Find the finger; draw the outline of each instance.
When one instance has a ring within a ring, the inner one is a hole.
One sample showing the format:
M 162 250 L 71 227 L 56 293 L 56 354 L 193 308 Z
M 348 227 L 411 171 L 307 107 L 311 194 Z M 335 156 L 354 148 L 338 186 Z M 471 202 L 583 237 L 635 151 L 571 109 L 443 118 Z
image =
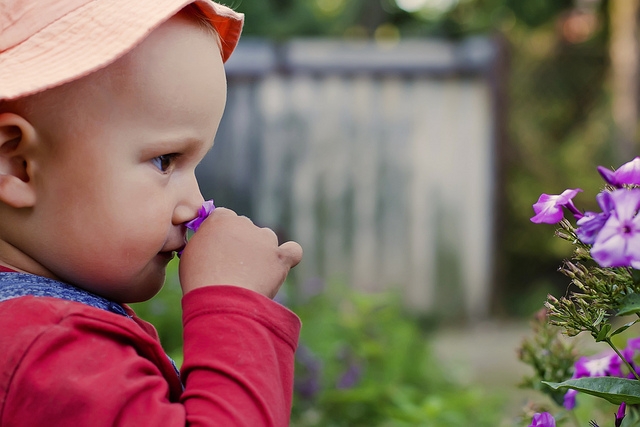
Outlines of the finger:
M 211 214 L 213 216 L 239 216 L 232 210 L 227 208 L 221 207 L 216 207 Z
M 296 242 L 292 241 L 288 241 L 279 246 L 279 256 L 282 261 L 291 268 L 295 267 L 301 260 L 303 255 L 303 251 L 301 246 Z
M 266 227 L 262 227 L 261 229 L 267 237 L 270 240 L 276 243 L 276 245 L 278 241 L 278 237 L 276 233 L 270 228 Z

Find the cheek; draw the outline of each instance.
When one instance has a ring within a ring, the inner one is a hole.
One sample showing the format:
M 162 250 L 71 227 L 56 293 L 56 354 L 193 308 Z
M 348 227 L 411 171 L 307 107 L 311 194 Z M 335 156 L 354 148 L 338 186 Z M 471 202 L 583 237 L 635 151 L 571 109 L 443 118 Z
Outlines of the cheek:
M 153 255 L 162 245 L 166 236 L 171 217 L 164 205 L 162 195 L 151 191 L 148 187 L 122 182 L 108 182 L 103 180 L 87 182 L 52 192 L 48 201 L 42 205 L 43 221 L 46 228 L 53 230 L 60 240 L 65 241 L 71 246 L 82 246 L 84 252 L 94 257 L 97 252 L 103 256 L 116 257 L 124 255 L 121 262 L 128 262 L 128 258 Z M 55 197 L 56 193 L 66 195 L 63 197 Z M 81 241 L 81 245 L 72 244 Z

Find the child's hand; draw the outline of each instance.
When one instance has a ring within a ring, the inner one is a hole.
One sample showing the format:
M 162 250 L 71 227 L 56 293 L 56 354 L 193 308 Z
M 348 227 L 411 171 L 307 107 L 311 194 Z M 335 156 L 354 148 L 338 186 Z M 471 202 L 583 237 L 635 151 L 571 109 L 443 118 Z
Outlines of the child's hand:
M 201 225 L 189 241 L 182 254 L 179 269 L 180 281 L 184 294 L 199 287 L 214 285 L 234 285 L 258 292 L 270 298 L 275 296 L 291 268 L 298 264 L 302 257 L 302 249 L 297 242 L 289 242 L 279 245 L 276 234 L 268 228 L 258 228 L 249 218 L 239 216 L 233 211 L 223 208 L 216 208 Z

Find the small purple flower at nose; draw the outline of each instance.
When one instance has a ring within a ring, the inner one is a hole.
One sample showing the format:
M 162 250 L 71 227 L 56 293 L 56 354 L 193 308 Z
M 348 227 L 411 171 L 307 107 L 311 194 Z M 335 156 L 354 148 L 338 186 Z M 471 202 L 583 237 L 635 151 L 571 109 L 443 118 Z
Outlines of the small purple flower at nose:
M 185 224 L 186 228 L 196 232 L 204 220 L 214 211 L 215 207 L 213 200 L 206 200 L 203 204 L 199 209 L 197 217 L 190 221 Z M 178 257 L 181 257 L 183 250 L 178 252 Z
M 198 212 L 198 216 L 192 220 L 186 223 L 185 226 L 189 229 L 195 232 L 200 226 L 205 219 L 214 211 L 215 207 L 213 200 L 206 200 L 200 208 Z

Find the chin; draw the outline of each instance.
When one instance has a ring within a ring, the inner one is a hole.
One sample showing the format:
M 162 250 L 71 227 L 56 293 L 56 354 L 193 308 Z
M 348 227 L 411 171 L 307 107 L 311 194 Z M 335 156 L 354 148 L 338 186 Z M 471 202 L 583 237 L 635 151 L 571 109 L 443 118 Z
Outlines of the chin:
M 125 303 L 134 303 L 147 301 L 157 295 L 164 285 L 165 276 L 163 273 L 161 280 L 155 279 L 150 280 L 138 286 L 140 287 L 134 292 L 127 295 L 126 301 L 122 301 Z
M 124 283 L 128 282 L 129 284 L 118 289 L 114 289 L 111 296 L 105 295 L 108 298 L 119 303 L 135 303 L 147 301 L 156 295 L 162 288 L 164 284 L 166 274 L 166 268 L 156 269 L 152 272 L 145 272 L 138 277 L 127 280 L 123 279 L 120 283 Z

